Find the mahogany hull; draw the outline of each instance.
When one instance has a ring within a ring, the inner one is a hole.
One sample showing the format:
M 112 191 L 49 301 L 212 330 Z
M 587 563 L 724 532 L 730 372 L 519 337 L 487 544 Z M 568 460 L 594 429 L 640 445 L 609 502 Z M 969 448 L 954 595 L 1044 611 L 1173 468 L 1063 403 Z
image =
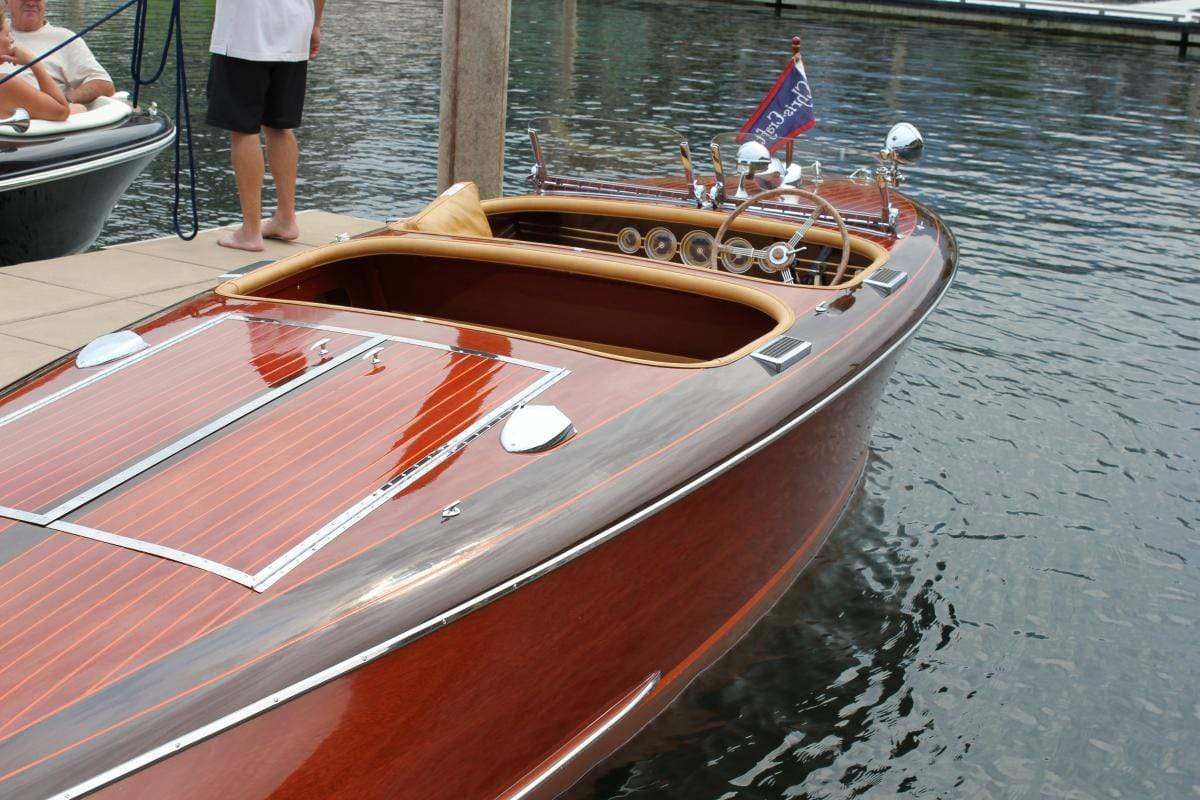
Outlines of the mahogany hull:
M 789 334 L 812 345 L 808 356 L 779 372 L 748 355 L 717 367 L 677 368 L 598 354 L 514 333 L 339 306 L 207 293 L 135 326 L 151 346 L 143 358 L 87 378 L 67 356 L 0 394 L 0 450 L 8 463 L 0 487 L 0 798 L 126 797 L 551 797 L 634 733 L 759 618 L 812 556 L 856 485 L 875 407 L 900 346 L 918 328 L 950 284 L 957 255 L 952 235 L 922 206 L 903 205 L 904 237 L 888 243 L 888 266 L 908 275 L 898 288 L 841 293 L 729 275 L 720 279 L 771 293 L 795 315 Z M 577 432 L 566 444 L 532 455 L 505 451 L 496 420 L 531 391 L 569 415 Z M 558 245 L 515 243 L 506 246 L 562 251 Z M 696 268 L 663 264 L 659 269 L 685 274 Z
M 649 721 L 766 612 L 809 561 L 836 522 L 859 481 L 866 456 L 871 422 L 896 356 L 893 352 L 853 387 L 769 446 L 646 520 L 519 589 L 383 657 L 97 792 L 104 798 L 368 798 L 554 797 Z

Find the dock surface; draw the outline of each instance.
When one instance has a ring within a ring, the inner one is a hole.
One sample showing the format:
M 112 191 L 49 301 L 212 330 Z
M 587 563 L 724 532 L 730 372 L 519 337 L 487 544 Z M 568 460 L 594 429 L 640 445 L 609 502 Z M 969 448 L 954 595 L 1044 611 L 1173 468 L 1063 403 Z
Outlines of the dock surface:
M 227 271 L 265 260 L 275 260 L 328 243 L 341 233 L 356 234 L 382 226 L 383 222 L 314 210 L 299 213 L 301 236 L 294 242 L 268 241 L 264 252 L 256 253 L 221 248 L 216 241 L 228 228 L 208 229 L 189 242 L 173 237 L 126 243 L 76 255 L 0 268 L 0 388 L 106 332 L 111 332 L 216 285 Z

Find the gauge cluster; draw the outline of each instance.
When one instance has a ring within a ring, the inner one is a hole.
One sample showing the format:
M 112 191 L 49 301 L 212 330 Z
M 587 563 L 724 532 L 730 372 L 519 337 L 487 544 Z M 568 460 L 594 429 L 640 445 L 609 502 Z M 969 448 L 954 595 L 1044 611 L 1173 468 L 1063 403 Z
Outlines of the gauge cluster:
M 634 226 L 625 226 L 617 233 L 616 242 L 621 252 L 630 255 L 641 255 L 658 261 L 678 261 L 693 267 L 712 268 L 712 257 L 715 244 L 714 237 L 709 231 L 697 229 L 689 231 L 680 238 L 670 229 L 658 225 L 643 232 Z M 720 266 L 730 273 L 744 274 L 753 269 L 770 276 L 778 277 L 788 282 L 795 280 L 790 271 L 796 261 L 796 253 L 787 242 L 776 242 L 765 245 L 765 249 L 757 249 L 751 241 L 741 236 L 727 237 L 718 259 Z

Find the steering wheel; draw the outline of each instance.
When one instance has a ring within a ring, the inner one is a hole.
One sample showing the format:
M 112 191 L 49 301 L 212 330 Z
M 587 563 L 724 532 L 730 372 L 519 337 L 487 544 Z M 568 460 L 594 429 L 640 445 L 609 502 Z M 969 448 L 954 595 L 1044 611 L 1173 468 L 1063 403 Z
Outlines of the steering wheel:
M 768 263 L 782 263 L 793 258 L 804 237 L 824 210 L 834 219 L 841 237 L 841 259 L 832 286 L 840 283 L 846 270 L 850 254 L 850 243 L 848 231 L 842 217 L 833 205 L 816 194 L 805 190 L 789 187 L 779 187 L 755 194 L 738 205 L 722 223 L 715 236 L 709 267 L 716 270 L 718 257 L 723 250 L 754 258 L 759 258 Z M 746 209 L 753 204 L 784 195 L 789 195 L 807 199 L 815 205 L 814 211 L 786 243 L 776 243 L 763 250 L 723 245 L 723 239 L 734 220 Z M 815 285 L 821 286 L 821 275 L 818 270 L 815 277 Z

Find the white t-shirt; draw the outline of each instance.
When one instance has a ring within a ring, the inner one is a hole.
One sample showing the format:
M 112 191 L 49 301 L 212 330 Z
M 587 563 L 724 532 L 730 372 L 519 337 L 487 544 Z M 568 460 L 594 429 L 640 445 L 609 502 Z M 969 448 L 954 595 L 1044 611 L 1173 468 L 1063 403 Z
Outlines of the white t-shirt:
M 27 70 L 14 80 L 25 80 L 37 89 L 39 86 L 36 77 L 31 70 Z M 6 63 L 0 63 L 0 78 L 12 73 L 19 69 L 18 65 Z
M 314 0 L 217 0 L 210 50 L 213 53 L 246 60 L 274 62 L 295 62 L 308 60 L 310 39 L 315 19 Z
M 99 63 L 83 40 L 79 39 L 40 62 L 45 66 L 49 75 L 63 91 L 74 89 L 91 80 L 103 80 L 111 82 L 111 76 Z M 74 35 L 71 30 L 47 24 L 32 32 L 17 31 L 10 22 L 11 33 L 16 44 L 27 48 L 36 56 L 62 43 Z

